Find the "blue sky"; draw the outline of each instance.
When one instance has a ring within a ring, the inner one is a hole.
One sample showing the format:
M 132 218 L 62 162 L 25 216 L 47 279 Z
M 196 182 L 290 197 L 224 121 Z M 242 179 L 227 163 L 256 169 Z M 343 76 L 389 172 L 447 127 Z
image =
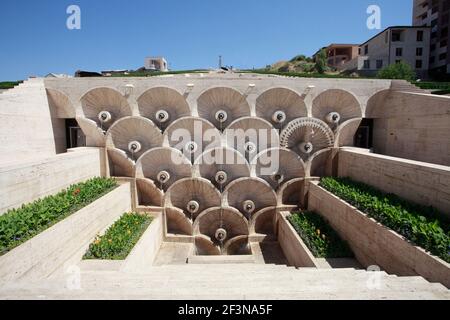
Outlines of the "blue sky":
M 97 71 L 108 69 L 134 69 L 142 67 L 145 55 L 163 55 L 169 60 L 170 68 L 175 70 L 216 67 L 219 54 L 223 55 L 224 64 L 240 68 L 261 67 L 280 60 L 289 59 L 298 54 L 312 55 L 317 49 L 330 43 L 362 43 L 381 30 L 368 30 L 366 25 L 367 15 L 366 10 L 369 5 L 374 4 L 381 6 L 382 28 L 392 25 L 411 25 L 413 0 L 318 0 L 312 1 L 298 0 L 83 0 L 13 0 L 0 3 L 0 81 L 24 79 L 30 75 L 44 75 L 50 72 L 73 74 L 77 69 Z M 71 3 L 81 7 L 81 30 L 68 30 L 66 26 L 67 15 L 66 10 Z

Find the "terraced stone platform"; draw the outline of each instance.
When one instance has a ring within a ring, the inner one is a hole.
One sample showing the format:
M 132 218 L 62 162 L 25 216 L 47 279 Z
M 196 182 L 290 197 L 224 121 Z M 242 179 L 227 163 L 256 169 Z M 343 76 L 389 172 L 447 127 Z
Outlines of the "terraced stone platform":
M 80 278 L 81 289 L 68 290 L 69 285 L 77 285 L 73 274 L 60 276 L 31 283 L 13 283 L 0 285 L 0 299 L 174 299 L 178 300 L 235 299 L 373 299 L 379 300 L 388 299 L 409 299 L 413 300 L 450 299 L 450 292 L 440 284 L 432 284 L 420 277 L 399 277 L 381 272 L 369 272 L 364 270 L 346 269 L 314 269 L 304 268 L 300 269 L 279 265 L 244 264 L 196 265 L 170 265 L 151 267 L 143 273 L 127 273 L 119 271 L 82 271 Z

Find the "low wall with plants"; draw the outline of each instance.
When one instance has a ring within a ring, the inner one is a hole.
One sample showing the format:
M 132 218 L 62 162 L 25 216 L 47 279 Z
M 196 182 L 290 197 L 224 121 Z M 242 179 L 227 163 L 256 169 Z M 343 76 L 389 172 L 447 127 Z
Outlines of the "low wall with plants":
M 152 265 L 157 255 L 161 245 L 163 241 L 163 221 L 162 214 L 152 213 L 153 217 L 153 221 L 142 236 L 128 256 L 126 260 L 124 265 L 123 270 L 129 272 L 138 272 L 146 269 Z
M 22 206 L 22 204 L 31 202 L 35 200 L 58 192 L 73 184 L 98 176 L 105 176 L 102 171 L 103 153 L 102 148 L 80 148 L 71 150 L 67 153 L 36 161 L 29 161 L 21 163 L 13 163 L 0 166 L 0 215 L 8 210 Z
M 422 216 L 418 217 L 411 216 L 405 212 L 409 209 L 400 203 L 391 204 L 389 196 L 378 199 L 376 195 L 364 193 L 368 190 L 355 190 L 347 194 L 349 186 L 343 185 L 333 179 L 322 179 L 321 186 L 316 183 L 311 183 L 308 200 L 308 210 L 315 211 L 328 220 L 330 224 L 344 240 L 348 242 L 358 261 L 364 266 L 378 265 L 388 272 L 402 276 L 420 275 L 432 282 L 440 282 L 449 287 L 450 283 L 450 264 L 443 260 L 448 258 L 445 254 L 444 245 L 448 250 L 448 244 L 443 230 L 436 221 L 427 224 L 427 218 Z M 432 249 L 434 253 L 439 254 L 442 258 L 432 255 L 403 236 L 383 224 L 389 225 L 394 229 L 427 247 Z M 343 197 L 363 210 L 370 212 L 370 216 L 324 188 L 325 186 L 337 194 Z M 428 238 L 427 242 L 422 242 Z
M 338 159 L 338 175 L 341 177 L 347 177 L 370 185 L 386 192 L 395 194 L 410 201 L 434 207 L 441 213 L 450 218 L 450 167 L 391 157 L 367 152 L 353 148 L 344 148 L 339 150 Z
M 289 221 L 315 258 L 352 258 L 353 254 L 350 248 L 346 242 L 342 240 L 339 236 L 321 216 L 313 212 L 297 212 L 287 217 Z
M 277 235 L 278 241 L 289 264 L 289 265 L 297 267 L 305 267 L 318 268 L 319 265 L 315 258 L 301 238 L 288 220 L 289 212 L 279 212 L 277 219 Z
M 132 212 L 130 213 L 126 213 L 107 230 L 104 235 L 99 236 L 98 235 L 90 245 L 88 250 L 82 259 L 120 260 L 125 260 L 148 227 L 152 223 L 152 218 L 149 214 Z
M 125 184 L 115 187 L 114 181 L 109 179 L 93 179 L 85 185 L 76 185 L 61 193 L 56 196 L 47 198 L 25 207 L 19 211 L 13 211 L 1 217 L 0 228 L 2 236 L 2 251 L 7 253 L 0 257 L 0 279 L 5 280 L 13 280 L 21 278 L 34 279 L 42 278 L 62 269 L 69 260 L 75 263 L 80 260 L 89 244 L 95 236 L 124 213 L 131 210 L 130 183 Z

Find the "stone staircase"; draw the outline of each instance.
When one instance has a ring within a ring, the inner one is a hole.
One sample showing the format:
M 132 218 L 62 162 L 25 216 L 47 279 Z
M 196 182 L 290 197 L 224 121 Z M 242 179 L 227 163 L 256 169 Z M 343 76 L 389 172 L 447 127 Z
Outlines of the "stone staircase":
M 35 282 L 0 284 L 0 299 L 169 299 L 173 300 L 246 299 L 267 299 L 271 300 L 284 299 L 396 299 L 411 299 L 415 300 L 432 299 L 450 299 L 450 291 L 440 284 L 431 284 L 421 277 L 399 277 L 381 272 L 370 272 L 350 268 L 342 269 L 322 269 L 302 268 L 298 269 L 281 265 L 241 264 L 200 265 L 196 264 L 186 264 L 184 265 L 174 265 L 154 266 L 140 273 L 127 273 L 120 271 L 107 271 L 83 270 L 80 275 L 80 286 L 77 287 L 77 274 L 69 274 Z
M 428 90 L 424 90 L 405 80 L 392 80 L 391 87 L 391 91 L 404 92 L 420 93 L 424 94 L 428 94 L 432 93 Z

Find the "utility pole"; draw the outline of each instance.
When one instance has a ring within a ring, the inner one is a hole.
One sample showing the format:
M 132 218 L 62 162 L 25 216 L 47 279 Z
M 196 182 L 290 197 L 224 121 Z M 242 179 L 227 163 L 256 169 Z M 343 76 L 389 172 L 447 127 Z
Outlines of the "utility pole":
M 222 57 L 223 56 L 219 55 L 219 69 L 222 69 Z

